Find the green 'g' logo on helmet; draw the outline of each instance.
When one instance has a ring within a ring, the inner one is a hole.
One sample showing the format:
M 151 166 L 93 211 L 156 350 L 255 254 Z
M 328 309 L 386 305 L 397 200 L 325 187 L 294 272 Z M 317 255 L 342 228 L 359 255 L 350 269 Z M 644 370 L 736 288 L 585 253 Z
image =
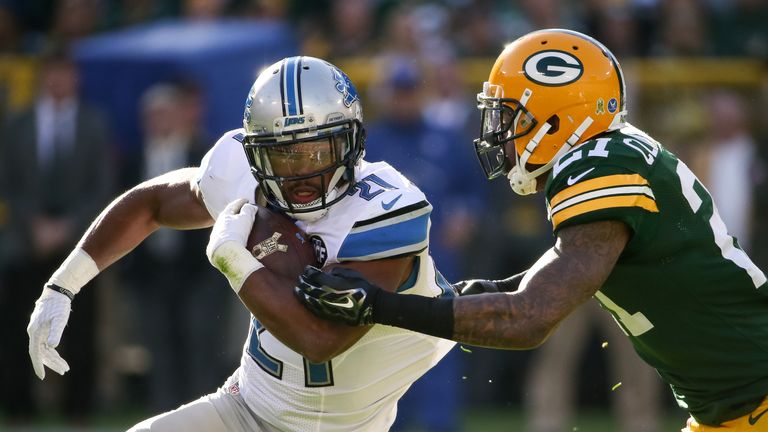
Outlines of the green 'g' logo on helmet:
M 559 86 L 568 84 L 577 80 L 582 76 L 584 68 L 580 60 L 568 52 L 557 50 L 548 50 L 538 52 L 527 58 L 523 64 L 523 71 L 525 76 L 530 80 L 538 84 L 548 86 Z

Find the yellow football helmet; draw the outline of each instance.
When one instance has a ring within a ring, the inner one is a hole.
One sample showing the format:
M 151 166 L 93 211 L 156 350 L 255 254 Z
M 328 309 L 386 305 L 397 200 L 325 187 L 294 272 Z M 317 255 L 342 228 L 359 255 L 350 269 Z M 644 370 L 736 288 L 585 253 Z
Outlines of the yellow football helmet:
M 509 44 L 497 59 L 481 93 L 477 94 L 478 108 L 481 112 L 481 135 L 474 142 L 476 152 L 486 176 L 491 179 L 507 174 L 513 190 L 522 196 L 536 192 L 536 178 L 547 172 L 560 157 L 572 148 L 598 134 L 623 127 L 626 113 L 625 86 L 621 68 L 613 54 L 602 44 L 589 36 L 573 31 L 561 29 L 547 29 L 530 33 Z M 516 162 L 512 166 L 512 151 Z

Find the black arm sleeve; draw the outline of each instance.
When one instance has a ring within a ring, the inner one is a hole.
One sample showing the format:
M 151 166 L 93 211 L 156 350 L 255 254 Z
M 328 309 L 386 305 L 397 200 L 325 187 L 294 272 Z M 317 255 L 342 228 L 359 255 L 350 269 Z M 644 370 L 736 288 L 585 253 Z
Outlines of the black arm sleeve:
M 375 299 L 373 310 L 373 320 L 378 323 L 402 328 L 446 339 L 452 339 L 454 327 L 453 304 L 454 298 L 432 298 L 416 295 L 403 295 L 389 292 L 382 290 Z
M 432 298 L 415 295 L 402 295 L 381 290 L 374 301 L 372 318 L 374 322 L 406 329 L 446 339 L 452 339 L 454 329 L 453 298 Z M 511 292 L 516 290 L 526 273 L 525 271 L 503 280 L 495 281 L 500 292 Z

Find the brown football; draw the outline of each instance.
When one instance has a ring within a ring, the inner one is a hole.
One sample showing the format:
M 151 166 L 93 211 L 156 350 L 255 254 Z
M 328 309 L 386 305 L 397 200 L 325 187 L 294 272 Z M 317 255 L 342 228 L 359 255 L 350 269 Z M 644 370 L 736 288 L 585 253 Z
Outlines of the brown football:
M 282 214 L 260 206 L 247 242 L 247 248 L 266 268 L 279 275 L 291 279 L 296 279 L 303 272 L 306 265 L 318 265 L 315 255 L 315 249 L 307 234 L 298 228 L 293 220 Z

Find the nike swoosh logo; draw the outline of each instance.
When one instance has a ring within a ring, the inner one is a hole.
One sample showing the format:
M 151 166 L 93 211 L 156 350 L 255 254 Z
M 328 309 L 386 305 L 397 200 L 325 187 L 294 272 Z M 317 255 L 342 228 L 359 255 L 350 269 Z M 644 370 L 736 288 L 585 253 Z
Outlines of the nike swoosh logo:
M 390 210 L 395 204 L 402 196 L 402 195 L 403 194 L 399 195 L 388 203 L 386 203 L 382 201 L 381 204 L 382 208 L 385 210 Z
M 333 306 L 339 307 L 341 308 L 348 309 L 352 308 L 353 304 L 352 300 L 350 298 L 346 298 L 345 297 L 344 302 L 336 302 L 326 301 L 327 304 Z
M 757 415 L 758 416 L 753 417 L 751 412 L 748 418 L 748 423 L 751 425 L 755 425 L 766 412 L 768 412 L 768 409 L 765 409 Z
M 595 169 L 594 167 L 585 171 L 578 175 L 574 176 L 569 176 L 567 180 L 567 185 L 570 186 L 576 183 L 577 182 L 586 175 L 588 174 Z

